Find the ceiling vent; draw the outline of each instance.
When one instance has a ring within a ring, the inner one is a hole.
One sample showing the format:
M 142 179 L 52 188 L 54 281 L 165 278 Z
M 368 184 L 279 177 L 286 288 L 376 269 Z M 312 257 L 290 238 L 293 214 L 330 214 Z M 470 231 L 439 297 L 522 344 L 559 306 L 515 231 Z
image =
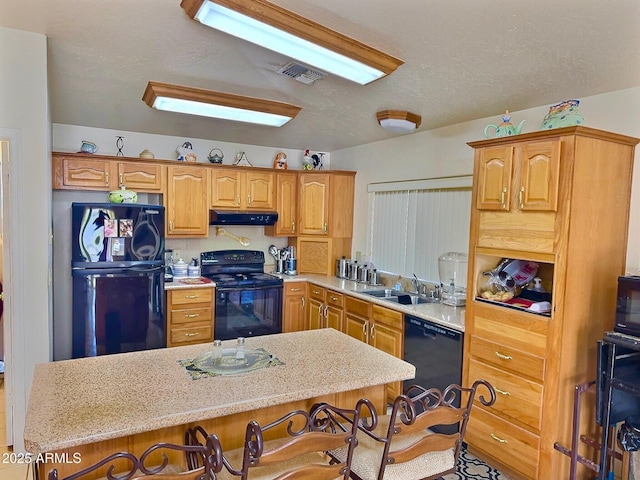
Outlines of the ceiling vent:
M 304 84 L 311 84 L 320 79 L 327 77 L 329 75 L 325 73 L 294 62 L 292 62 L 278 69 L 277 73 L 288 76 Z

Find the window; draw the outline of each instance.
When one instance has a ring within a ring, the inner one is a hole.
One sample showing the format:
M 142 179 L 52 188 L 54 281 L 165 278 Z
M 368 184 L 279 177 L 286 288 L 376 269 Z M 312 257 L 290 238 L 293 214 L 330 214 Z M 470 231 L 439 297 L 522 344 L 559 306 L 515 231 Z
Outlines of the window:
M 415 273 L 420 279 L 439 283 L 438 258 L 441 254 L 452 251 L 468 253 L 471 195 L 471 176 L 377 184 L 370 184 L 368 190 L 370 196 L 369 247 L 372 262 L 378 270 L 410 277 Z

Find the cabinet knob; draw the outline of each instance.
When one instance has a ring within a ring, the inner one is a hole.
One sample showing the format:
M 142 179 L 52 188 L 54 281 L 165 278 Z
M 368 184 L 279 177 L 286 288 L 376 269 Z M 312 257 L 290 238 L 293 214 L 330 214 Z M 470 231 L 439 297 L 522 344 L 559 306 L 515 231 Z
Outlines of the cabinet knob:
M 251 197 L 249 194 L 248 199 L 248 201 L 247 205 L 250 206 L 251 204 Z
M 291 226 L 292 230 L 292 232 L 295 232 L 296 231 L 295 226 L 295 222 L 292 222 Z
M 199 295 L 185 295 L 185 298 L 190 299 L 195 299 L 199 297 Z
M 521 187 L 520 191 L 519 192 L 519 205 L 520 209 L 523 209 L 523 197 L 525 189 L 525 187 Z
M 509 396 L 511 395 L 510 392 L 506 391 L 504 391 L 496 387 L 494 387 L 494 390 L 498 393 L 502 395 Z
M 323 230 L 326 235 L 327 232 L 327 224 L 325 221 L 324 225 Z
M 501 193 L 501 207 L 502 209 L 506 209 L 505 198 L 507 190 L 507 189 L 508 188 L 504 187 Z
M 173 223 L 171 219 L 169 222 L 169 231 L 172 232 L 173 230 Z
M 337 297 L 333 296 L 332 296 L 329 298 L 333 301 L 337 301 L 338 299 Z
M 292 288 L 291 291 L 293 292 L 297 292 L 301 290 L 301 288 Z
M 199 316 L 199 314 L 185 314 L 185 318 L 194 318 Z
M 105 185 L 108 186 L 109 186 L 109 172 L 105 172 Z
M 192 332 L 190 333 L 186 333 L 185 336 L 188 337 L 193 337 L 199 335 L 199 332 Z
M 305 301 L 304 296 L 301 300 L 301 308 L 303 308 L 304 310 L 305 305 Z
M 376 324 L 372 324 L 370 330 L 370 339 L 371 339 L 375 337 L 375 331 L 374 333 L 375 325 Z
M 121 173 L 119 173 L 119 183 L 121 186 L 124 182 L 123 181 L 123 174 Z

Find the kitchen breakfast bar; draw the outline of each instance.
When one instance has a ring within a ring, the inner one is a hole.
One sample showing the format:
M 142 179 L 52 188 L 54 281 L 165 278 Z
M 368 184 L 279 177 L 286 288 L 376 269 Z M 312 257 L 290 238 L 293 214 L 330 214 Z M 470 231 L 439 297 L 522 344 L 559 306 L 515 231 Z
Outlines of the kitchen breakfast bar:
M 221 438 L 223 450 L 242 446 L 246 424 L 253 419 L 265 424 L 295 409 L 307 409 L 316 402 L 323 401 L 345 408 L 353 408 L 359 398 L 367 397 L 380 412 L 386 408 L 386 383 L 415 378 L 414 366 L 333 329 L 321 329 L 308 331 L 246 338 L 246 347 L 249 351 L 262 349 L 276 360 L 263 368 L 235 375 L 200 376 L 187 370 L 183 363 L 210 352 L 212 344 L 159 349 L 39 364 L 35 368 L 24 433 L 26 450 L 32 454 L 56 453 L 59 460 L 82 458 L 79 463 L 63 461 L 59 463 L 40 462 L 37 467 L 39 478 L 43 480 L 52 468 L 57 468 L 61 476 L 84 469 L 111 453 L 129 451 L 138 455 L 157 442 L 183 443 L 185 428 L 198 424 Z M 223 347 L 232 348 L 236 341 L 225 341 Z M 171 461 L 182 461 L 177 453 Z

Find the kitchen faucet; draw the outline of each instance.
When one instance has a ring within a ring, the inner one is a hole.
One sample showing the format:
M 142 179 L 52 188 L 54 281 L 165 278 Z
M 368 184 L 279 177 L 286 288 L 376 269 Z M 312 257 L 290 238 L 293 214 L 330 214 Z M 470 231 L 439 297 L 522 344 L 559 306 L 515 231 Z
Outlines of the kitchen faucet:
M 420 283 L 418 278 L 414 272 L 413 276 L 412 283 L 414 287 L 415 291 L 415 293 L 419 293 L 419 287 Z

